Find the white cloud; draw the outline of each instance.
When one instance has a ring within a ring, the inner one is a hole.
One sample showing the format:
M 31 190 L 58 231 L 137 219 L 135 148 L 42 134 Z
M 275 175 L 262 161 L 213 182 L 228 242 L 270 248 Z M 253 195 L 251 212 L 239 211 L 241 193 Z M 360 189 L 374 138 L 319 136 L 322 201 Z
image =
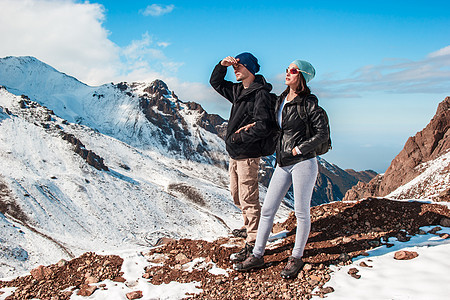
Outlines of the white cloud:
M 336 78 L 336 74 L 326 74 L 320 78 L 325 78 L 312 83 L 323 93 L 322 96 L 333 97 L 361 97 L 364 92 L 376 92 L 395 93 L 399 94 L 406 93 L 448 93 L 450 73 L 450 45 L 443 48 L 431 53 L 424 58 L 417 61 L 402 59 L 386 59 L 379 64 L 373 65 L 368 65 L 355 70 L 350 78 L 340 79 Z
M 147 32 L 142 35 L 142 39 L 138 40 L 133 40 L 128 46 L 124 48 L 122 52 L 125 57 L 130 60 L 143 59 L 145 58 L 150 59 L 158 59 L 162 60 L 166 58 L 162 51 L 151 47 L 153 43 L 151 36 Z
M 169 46 L 169 43 L 157 41 L 148 33 L 144 33 L 140 39 L 131 41 L 129 45 L 122 48 L 118 46 L 109 39 L 109 32 L 103 25 L 105 18 L 105 10 L 102 5 L 88 2 L 80 3 L 75 0 L 0 0 L 0 57 L 11 56 L 33 56 L 63 72 L 73 76 L 90 85 L 98 85 L 113 81 L 114 82 L 162 78 L 177 72 L 182 63 L 173 61 L 165 56 L 163 49 Z
M 109 32 L 103 25 L 105 18 L 105 10 L 102 5 L 87 2 L 79 3 L 75 0 L 0 0 L 0 57 L 11 56 L 33 56 L 62 72 L 75 77 L 85 83 L 91 85 L 99 85 L 110 82 L 133 81 L 143 81 L 150 82 L 156 79 L 160 79 L 166 82 L 173 91 L 184 101 L 193 101 L 200 102 L 208 112 L 221 113 L 222 117 L 228 115 L 229 103 L 223 99 L 207 84 L 191 82 L 183 82 L 176 78 L 176 74 L 183 63 L 174 61 L 166 56 L 163 50 L 171 44 L 159 41 L 147 32 L 142 35 L 140 39 L 131 41 L 128 45 L 122 48 L 118 46 L 109 39 Z
M 443 48 L 428 55 L 428 56 L 432 58 L 446 56 L 450 55 L 450 45 L 448 46 Z
M 165 42 L 158 42 L 157 45 L 161 47 L 165 48 L 171 45 L 169 44 L 171 43 Z
M 86 3 L 78 4 L 73 1 L 43 0 L 28 1 L 24 0 L 0 0 L 0 35 L 2 40 L 0 44 L 0 57 L 9 56 L 33 56 L 49 64 L 62 71 L 77 77 L 88 83 L 100 83 L 116 73 L 119 66 L 119 47 L 108 39 L 109 32 L 101 25 L 105 18 L 103 5 Z
M 165 6 L 157 4 L 148 5 L 146 9 L 142 11 L 142 14 L 145 16 L 150 16 L 148 15 L 155 16 L 160 16 L 172 12 L 175 7 L 174 5 L 167 5 Z

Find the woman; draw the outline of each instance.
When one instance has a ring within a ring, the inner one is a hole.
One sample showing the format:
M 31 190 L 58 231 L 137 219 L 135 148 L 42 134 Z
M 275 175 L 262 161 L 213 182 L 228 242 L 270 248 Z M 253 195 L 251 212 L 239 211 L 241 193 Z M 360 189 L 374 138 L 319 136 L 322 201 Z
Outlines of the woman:
M 318 172 L 318 166 L 314 149 L 320 144 L 327 140 L 329 133 L 323 111 L 318 105 L 318 100 L 310 91 L 307 84 L 315 75 L 315 71 L 310 63 L 300 60 L 296 60 L 291 63 L 286 71 L 285 83 L 288 87 L 278 98 L 276 106 L 277 119 L 280 129 L 280 133 L 277 144 L 276 155 L 277 166 L 271 179 L 263 206 L 256 240 L 252 255 L 242 262 L 234 265 L 235 270 L 244 271 L 262 267 L 264 263 L 263 257 L 266 244 L 272 228 L 275 215 L 283 199 L 291 185 L 293 185 L 294 197 L 294 209 L 297 220 L 297 228 L 294 249 L 280 275 L 284 278 L 295 278 L 303 266 L 302 256 L 309 234 L 311 225 L 310 216 L 310 203 Z M 307 125 L 300 116 L 298 106 L 301 104 L 305 106 L 312 131 L 310 138 L 307 135 Z

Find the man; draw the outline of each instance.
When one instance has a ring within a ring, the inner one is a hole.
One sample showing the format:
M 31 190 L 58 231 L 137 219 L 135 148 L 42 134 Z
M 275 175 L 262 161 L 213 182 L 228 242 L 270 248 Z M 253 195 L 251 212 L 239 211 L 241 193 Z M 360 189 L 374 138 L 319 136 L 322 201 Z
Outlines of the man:
M 275 125 L 275 117 L 273 111 L 273 106 L 270 93 L 272 86 L 266 82 L 262 75 L 256 75 L 260 68 L 258 61 L 251 53 L 244 52 L 235 57 L 229 56 L 218 63 L 212 73 L 210 83 L 214 89 L 232 103 L 225 142 L 227 151 L 230 156 L 229 170 L 230 180 L 230 189 L 233 200 L 237 207 L 242 211 L 244 224 L 247 234 L 245 247 L 240 251 L 229 256 L 232 262 L 239 262 L 245 260 L 252 252 L 256 236 L 260 215 L 261 207 L 259 202 L 258 173 L 260 158 L 265 152 L 265 140 Z M 236 79 L 239 83 L 224 80 L 229 66 L 233 66 Z M 244 127 L 250 124 L 255 124 L 250 127 Z

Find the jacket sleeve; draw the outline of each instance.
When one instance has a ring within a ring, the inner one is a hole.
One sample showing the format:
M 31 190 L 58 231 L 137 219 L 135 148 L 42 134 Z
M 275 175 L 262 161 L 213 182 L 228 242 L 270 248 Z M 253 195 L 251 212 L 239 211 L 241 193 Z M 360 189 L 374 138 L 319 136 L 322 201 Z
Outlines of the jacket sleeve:
M 233 103 L 234 99 L 233 94 L 233 87 L 235 85 L 231 82 L 224 79 L 226 75 L 227 71 L 227 67 L 223 66 L 219 62 L 215 67 L 211 75 L 210 82 L 211 86 L 220 94 L 228 100 Z
M 328 131 L 326 116 L 322 107 L 319 106 L 316 101 L 307 101 L 307 106 L 306 106 L 309 117 L 309 121 L 311 122 L 312 136 L 308 139 L 298 146 L 302 154 L 306 154 L 309 153 L 315 149 L 321 144 L 327 141 L 329 137 L 329 129 Z
M 253 122 L 255 122 L 255 126 L 246 131 L 242 131 L 237 135 L 241 136 L 236 138 L 243 143 L 251 143 L 265 138 L 274 130 L 276 125 L 275 120 L 274 107 L 275 103 L 272 103 L 272 98 L 267 90 L 259 90 L 256 95 L 253 111 Z

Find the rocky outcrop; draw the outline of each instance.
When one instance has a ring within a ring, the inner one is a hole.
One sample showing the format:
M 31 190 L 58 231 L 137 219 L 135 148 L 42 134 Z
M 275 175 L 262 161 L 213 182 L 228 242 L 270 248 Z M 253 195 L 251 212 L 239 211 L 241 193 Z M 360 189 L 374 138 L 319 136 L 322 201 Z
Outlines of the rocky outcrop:
M 104 163 L 104 159 L 91 150 L 86 149 L 85 145 L 77 138 L 72 134 L 64 133 L 66 132 L 61 131 L 60 135 L 61 135 L 62 139 L 67 141 L 73 145 L 75 146 L 73 150 L 84 159 L 85 159 L 88 164 L 94 167 L 98 170 L 110 171 L 109 170 L 109 169 Z
M 32 270 L 28 276 L 20 277 L 8 282 L 4 282 L 0 281 L 0 287 L 17 287 L 16 291 L 5 299 L 69 299 L 75 291 L 79 296 L 90 296 L 99 286 L 102 290 L 105 284 L 97 286 L 93 283 L 109 280 L 120 282 L 123 274 L 121 270 L 123 259 L 115 255 L 110 255 L 104 256 L 89 252 L 82 255 L 70 261 L 61 260 L 56 264 L 48 266 L 39 266 Z
M 1 174 L 0 175 L 0 213 L 4 215 L 8 215 L 22 222 L 28 222 L 28 218 L 16 201 L 17 201 L 12 192 L 8 187 Z
M 216 114 L 209 114 L 205 111 L 201 105 L 195 102 L 187 102 L 185 103 L 189 109 L 198 111 L 202 117 L 197 121 L 197 125 L 212 133 L 219 135 L 223 139 L 225 139 L 226 133 L 226 129 L 227 121 L 223 119 L 223 118 Z
M 170 92 L 166 84 L 160 80 L 155 80 L 150 85 L 143 89 L 144 94 L 139 99 L 140 106 L 148 121 L 156 126 L 161 130 L 157 132 L 159 141 L 171 151 L 182 154 L 186 158 L 194 160 L 201 160 L 205 157 L 211 158 L 213 163 L 223 166 L 223 162 L 214 160 L 214 155 L 209 155 L 209 148 L 206 142 L 202 141 L 195 146 L 190 137 L 194 134 L 189 128 L 188 124 L 182 113 L 183 108 L 189 110 L 186 114 L 199 113 L 199 117 L 194 125 L 204 129 L 223 138 L 225 137 L 226 121 L 218 115 L 207 113 L 200 104 L 193 102 L 183 102 L 172 92 Z
M 373 179 L 368 183 L 359 183 L 346 194 L 343 200 L 354 200 L 364 198 L 370 196 L 385 196 L 420 175 L 423 169 L 418 167 L 422 164 L 434 160 L 449 151 L 450 147 L 450 97 L 447 97 L 444 101 L 439 104 L 436 114 L 425 128 L 414 136 L 408 139 L 403 149 L 394 159 L 384 175 L 380 175 Z M 445 198 L 446 193 L 442 194 Z

